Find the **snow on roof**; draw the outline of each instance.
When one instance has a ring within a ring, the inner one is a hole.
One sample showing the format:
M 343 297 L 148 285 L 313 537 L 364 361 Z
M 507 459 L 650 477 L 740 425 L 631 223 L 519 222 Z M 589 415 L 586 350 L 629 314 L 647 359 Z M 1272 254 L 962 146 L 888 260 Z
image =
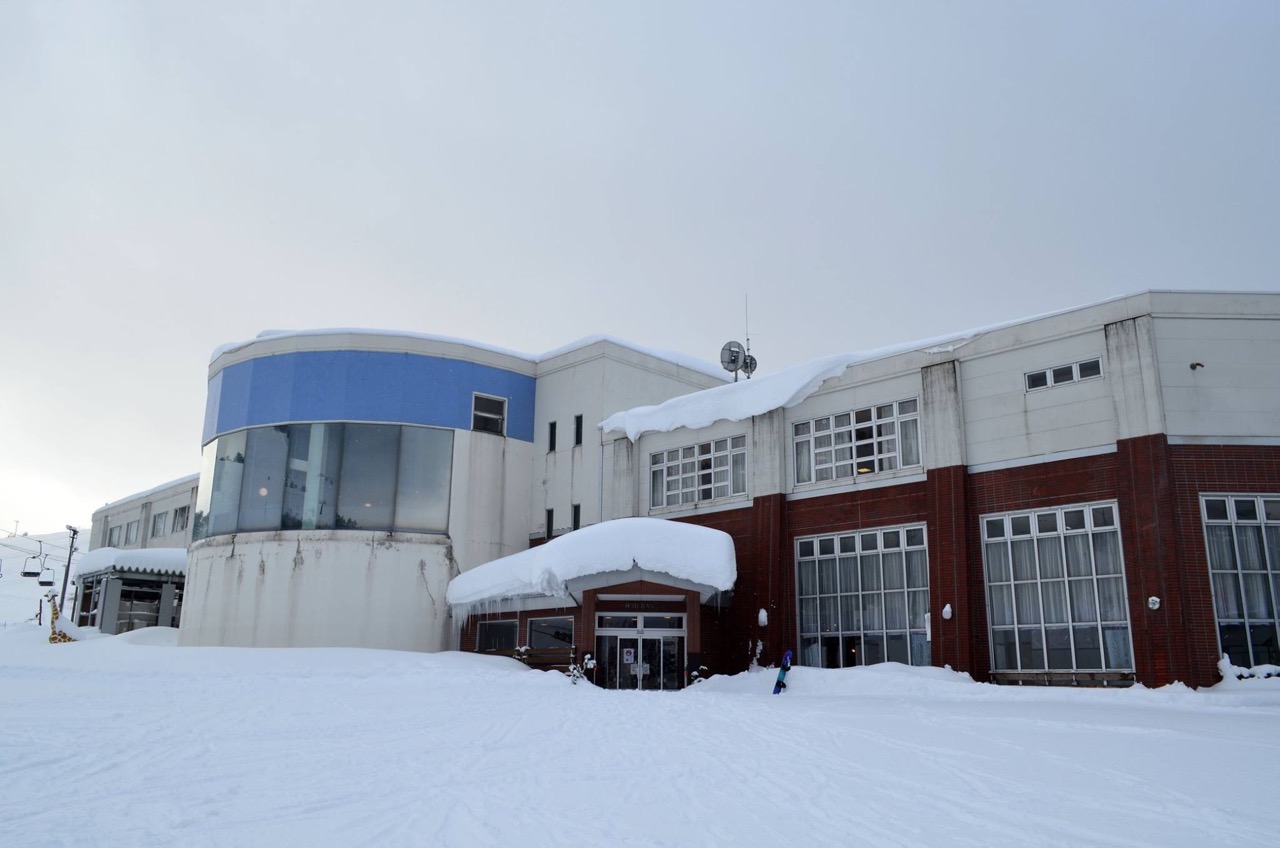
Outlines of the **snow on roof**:
M 462 573 L 450 582 L 446 597 L 450 606 L 465 606 L 491 600 L 535 595 L 567 597 L 566 582 L 590 575 L 640 568 L 669 575 L 723 591 L 732 588 L 736 579 L 736 562 L 732 537 L 721 531 L 681 522 L 649 518 L 624 518 L 586 527 L 529 550 L 495 560 Z
M 632 442 L 645 432 L 668 432 L 682 428 L 698 429 L 719 421 L 739 421 L 777 409 L 795 407 L 816 391 L 825 380 L 841 375 L 851 365 L 873 361 L 912 351 L 936 354 L 953 352 L 981 335 L 1033 321 L 1065 314 L 1150 293 L 1140 292 L 1032 316 L 1000 322 L 980 328 L 863 351 L 836 355 L 809 362 L 769 375 L 713 388 L 674 398 L 655 406 L 646 406 L 617 412 L 599 424 L 605 434 L 615 431 L 625 432 Z
M 684 427 L 701 428 L 721 420 L 738 421 L 779 408 L 789 408 L 801 402 L 815 391 L 825 380 L 842 374 L 848 366 L 864 358 L 863 354 L 843 354 L 817 360 L 763 377 L 716 387 L 674 398 L 655 406 L 645 406 L 619 412 L 605 419 L 600 425 L 603 432 L 624 431 L 633 442 L 644 432 L 667 432 Z
M 185 575 L 187 564 L 187 550 L 183 548 L 156 548 L 129 550 L 107 547 L 88 551 L 73 564 L 71 578 L 108 570 L 163 574 Z
M 669 362 L 692 371 L 724 381 L 729 379 L 728 373 L 721 368 L 703 360 L 681 353 L 640 345 L 627 340 L 605 334 L 596 334 L 579 339 L 566 345 L 544 353 L 536 358 L 540 363 L 602 341 L 626 348 L 645 355 Z
M 587 336 L 542 354 L 533 354 L 463 338 L 428 333 L 383 329 L 355 328 L 318 328 L 301 330 L 267 330 L 258 334 L 255 339 L 224 344 L 215 348 L 210 359 L 210 363 L 225 353 L 233 352 L 255 342 L 287 338 L 334 335 L 342 334 L 395 337 L 455 344 L 499 354 L 537 364 L 593 344 L 604 341 L 719 379 L 727 379 L 726 372 L 708 362 L 685 354 L 644 346 L 613 336 L 601 334 Z
M 119 505 L 156 494 L 169 488 L 184 485 L 194 486 L 198 482 L 200 474 L 198 472 L 170 481 L 147 490 L 129 495 L 106 504 L 95 511 L 95 515 L 100 512 L 114 508 Z

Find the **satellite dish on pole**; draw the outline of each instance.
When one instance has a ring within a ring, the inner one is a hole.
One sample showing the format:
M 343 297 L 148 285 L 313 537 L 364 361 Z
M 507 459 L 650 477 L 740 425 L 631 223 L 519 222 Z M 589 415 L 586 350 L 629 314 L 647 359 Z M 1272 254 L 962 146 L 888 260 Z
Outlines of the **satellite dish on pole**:
M 746 354 L 741 370 L 749 379 L 758 366 L 756 357 L 750 354 Z
M 730 341 L 723 346 L 721 353 L 721 364 L 726 370 L 735 375 L 735 383 L 737 379 L 737 372 L 742 369 L 747 359 L 746 350 L 740 342 Z

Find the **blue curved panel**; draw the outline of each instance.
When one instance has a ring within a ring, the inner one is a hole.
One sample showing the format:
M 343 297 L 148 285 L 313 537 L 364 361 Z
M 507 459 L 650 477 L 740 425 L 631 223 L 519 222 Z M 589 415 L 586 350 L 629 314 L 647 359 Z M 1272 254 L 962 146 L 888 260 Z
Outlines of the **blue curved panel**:
M 444 358 L 403 353 L 360 351 L 317 351 L 279 354 L 239 362 L 219 371 L 209 382 L 202 444 L 232 430 L 288 422 L 329 421 L 366 421 L 437 426 L 471 430 L 473 392 L 507 398 L 507 437 L 532 442 L 535 378 L 494 367 Z

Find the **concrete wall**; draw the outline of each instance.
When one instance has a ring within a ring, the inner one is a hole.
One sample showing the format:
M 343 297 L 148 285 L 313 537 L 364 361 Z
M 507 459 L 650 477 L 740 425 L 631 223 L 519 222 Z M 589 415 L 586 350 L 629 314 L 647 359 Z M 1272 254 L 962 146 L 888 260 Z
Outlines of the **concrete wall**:
M 539 362 L 535 414 L 530 538 L 546 537 L 545 515 L 548 508 L 555 510 L 551 536 L 571 530 L 572 504 L 580 506 L 582 527 L 620 515 L 605 508 L 603 469 L 608 465 L 598 424 L 613 413 L 635 407 L 660 403 L 673 397 L 722 384 L 723 380 L 607 340 L 599 340 Z M 583 445 L 574 446 L 574 416 L 583 415 Z M 549 422 L 557 422 L 556 451 L 548 451 Z
M 418 534 L 393 534 L 350 531 L 312 531 L 285 533 L 250 533 L 201 540 L 191 548 L 179 638 L 179 645 L 278 647 L 352 646 L 423 651 L 448 649 L 445 589 L 455 570 L 447 538 Z
M 87 550 L 107 547 L 110 528 L 119 526 L 121 530 L 121 543 L 116 546 L 123 549 L 160 548 L 184 548 L 190 545 L 192 526 L 191 519 L 194 513 L 197 479 L 193 476 L 113 502 L 95 512 L 92 519 L 92 526 L 87 543 Z M 174 509 L 187 506 L 187 526 L 181 530 L 173 531 Z M 124 533 L 128 523 L 135 520 L 139 522 L 138 540 L 132 544 L 124 545 Z M 166 512 L 166 533 L 160 536 L 151 536 L 153 517 Z
M 970 465 L 981 465 L 1114 444 L 1117 437 L 1115 410 L 1108 383 L 1111 364 L 1106 357 L 1106 340 L 1101 326 L 1083 333 L 1041 342 L 1026 343 L 1014 348 L 962 361 L 960 369 L 967 460 Z M 1102 359 L 1103 377 L 1030 391 L 1026 390 L 1025 373 L 1094 358 Z
M 1277 437 L 1276 422 L 1280 417 L 1280 328 L 1276 321 L 1246 317 L 1228 318 L 1157 318 L 1153 321 L 1160 389 L 1162 393 L 1169 437 L 1253 439 Z

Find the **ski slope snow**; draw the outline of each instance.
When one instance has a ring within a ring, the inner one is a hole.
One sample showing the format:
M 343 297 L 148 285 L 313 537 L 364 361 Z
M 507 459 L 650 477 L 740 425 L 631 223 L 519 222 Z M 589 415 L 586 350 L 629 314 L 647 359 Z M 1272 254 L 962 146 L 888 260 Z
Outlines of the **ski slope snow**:
M 984 686 L 947 670 L 886 665 L 846 670 L 792 669 L 785 694 L 773 696 L 774 670 L 718 676 L 680 692 L 614 692 L 571 683 L 560 673 L 533 671 L 505 658 L 349 649 L 177 648 L 175 630 L 156 628 L 64 645 L 48 645 L 45 631 L 21 624 L 0 632 L 0 842 L 11 845 L 173 845 L 690 846 L 864 845 L 869 846 L 1269 846 L 1277 843 L 1272 808 L 1280 779 L 1280 681 L 1255 679 L 1195 692 L 1177 685 L 1157 690 L 1081 690 Z

